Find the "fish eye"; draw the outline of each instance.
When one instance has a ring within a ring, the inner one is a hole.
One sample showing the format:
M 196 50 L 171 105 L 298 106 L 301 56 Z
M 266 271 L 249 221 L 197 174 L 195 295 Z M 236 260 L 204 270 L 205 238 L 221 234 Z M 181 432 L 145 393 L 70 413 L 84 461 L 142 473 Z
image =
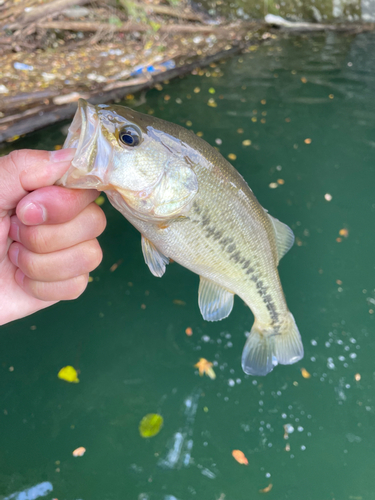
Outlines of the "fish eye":
M 139 145 L 141 141 L 141 135 L 139 131 L 132 127 L 128 126 L 123 129 L 119 132 L 119 139 L 121 143 L 127 146 L 133 147 Z

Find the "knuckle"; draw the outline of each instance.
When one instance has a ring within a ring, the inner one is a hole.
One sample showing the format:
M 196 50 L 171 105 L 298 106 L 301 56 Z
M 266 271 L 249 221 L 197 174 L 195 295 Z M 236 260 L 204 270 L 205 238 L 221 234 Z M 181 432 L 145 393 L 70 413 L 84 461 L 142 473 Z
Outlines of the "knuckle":
M 11 161 L 15 168 L 16 168 L 17 165 L 23 165 L 25 162 L 25 150 L 13 150 L 8 156 L 9 160 Z
M 48 290 L 46 288 L 47 283 L 25 278 L 25 282 L 26 289 L 28 294 L 39 300 L 46 301 L 54 300 L 49 296 Z
M 75 278 L 74 277 L 69 295 L 66 299 L 67 300 L 73 300 L 79 297 L 85 290 L 87 286 L 88 282 L 88 276 L 89 278 L 88 272 L 87 274 L 81 275 Z
M 106 217 L 102 209 L 99 207 L 94 203 L 95 209 L 95 219 L 97 232 L 97 236 L 98 236 L 103 233 L 106 227 L 107 223 Z
M 107 223 L 105 215 L 103 211 L 99 206 L 92 202 L 85 210 L 85 224 L 89 225 L 92 233 L 95 237 L 99 236 L 105 229 Z
M 25 228 L 23 239 L 23 244 L 30 250 L 37 253 L 44 253 L 48 251 L 48 239 L 45 234 L 44 228 L 40 226 L 29 226 Z
M 19 252 L 18 262 L 20 268 L 25 274 L 27 276 L 32 279 L 37 279 L 40 274 L 40 265 L 39 261 L 33 253 L 22 247 Z
M 85 263 L 88 271 L 91 271 L 97 267 L 98 267 L 102 260 L 103 256 L 102 250 L 97 240 L 96 239 L 90 241 L 86 243 L 86 247 L 83 254 L 86 262 Z

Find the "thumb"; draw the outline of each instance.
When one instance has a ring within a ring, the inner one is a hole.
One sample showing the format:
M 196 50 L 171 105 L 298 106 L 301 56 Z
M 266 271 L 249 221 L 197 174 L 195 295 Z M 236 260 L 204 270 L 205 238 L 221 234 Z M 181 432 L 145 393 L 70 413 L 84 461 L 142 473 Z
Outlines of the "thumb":
M 10 242 L 8 235 L 10 224 L 10 219 L 9 215 L 16 207 L 19 201 L 31 191 L 54 184 L 68 169 L 73 158 L 76 150 L 71 148 L 54 151 L 22 150 L 14 151 L 8 155 L 0 158 L 0 263 L 5 259 Z
M 14 151 L 8 155 L 0 158 L 0 218 L 5 216 L 9 210 L 15 209 L 19 201 L 30 191 L 43 187 L 53 185 L 68 169 L 75 153 L 75 148 L 57 150 L 52 152 L 36 150 L 22 150 Z

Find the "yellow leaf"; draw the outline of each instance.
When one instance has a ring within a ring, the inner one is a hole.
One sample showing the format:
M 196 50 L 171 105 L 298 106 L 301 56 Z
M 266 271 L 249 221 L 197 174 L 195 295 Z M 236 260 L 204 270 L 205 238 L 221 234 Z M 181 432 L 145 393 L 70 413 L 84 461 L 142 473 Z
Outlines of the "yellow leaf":
M 98 206 L 102 206 L 103 205 L 105 201 L 105 197 L 101 195 L 99 196 L 97 197 L 99 198 L 96 198 L 95 202 Z
M 63 367 L 58 373 L 58 378 L 59 378 L 66 381 L 70 383 L 78 383 L 79 381 L 77 374 L 77 372 L 74 368 L 74 367 L 68 365 L 68 366 Z
M 163 417 L 158 414 L 148 414 L 143 417 L 139 425 L 139 431 L 141 436 L 145 438 L 153 437 L 158 434 L 161 429 L 163 425 Z
M 301 368 L 301 373 L 304 379 L 305 378 L 310 378 L 311 376 L 311 375 L 305 368 Z
M 208 361 L 204 358 L 200 358 L 199 362 L 193 366 L 197 368 L 198 368 L 200 377 L 204 375 L 202 374 L 205 374 L 210 377 L 208 378 L 215 379 L 216 375 L 212 367 L 213 363 Z

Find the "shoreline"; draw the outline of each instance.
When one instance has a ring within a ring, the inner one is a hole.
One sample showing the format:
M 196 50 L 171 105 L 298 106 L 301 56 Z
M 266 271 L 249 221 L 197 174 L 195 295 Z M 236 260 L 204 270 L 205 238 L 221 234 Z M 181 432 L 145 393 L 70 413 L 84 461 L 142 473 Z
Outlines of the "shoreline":
M 29 10 L 18 9 L 18 17 L 1 20 L 1 13 L 6 11 L 0 10 L 0 144 L 15 141 L 21 136 L 62 120 L 71 118 L 75 114 L 77 100 L 82 97 L 94 104 L 121 100 L 132 94 L 156 86 L 164 81 L 181 76 L 242 52 L 255 49 L 265 41 L 288 33 L 294 36 L 330 31 L 343 32 L 351 35 L 375 30 L 375 23 L 323 24 L 287 21 L 277 16 L 266 16 L 266 20 L 229 22 L 221 18 L 211 19 L 205 13 L 193 11 L 190 4 L 181 0 L 178 8 L 154 3 L 133 4 L 144 9 L 144 16 L 138 13 L 137 21 L 129 14 L 104 2 L 101 9 L 82 7 L 89 3 L 85 0 L 74 1 L 75 9 L 66 9 L 67 5 L 73 4 L 72 0 L 53 0 Z M 68 18 L 72 11 L 82 15 L 79 20 Z M 38 10 L 49 13 L 37 20 Z M 23 0 L 25 5 L 36 0 Z M 115 13 L 117 21 L 112 23 Z M 5 31 L 6 37 L 1 36 Z

